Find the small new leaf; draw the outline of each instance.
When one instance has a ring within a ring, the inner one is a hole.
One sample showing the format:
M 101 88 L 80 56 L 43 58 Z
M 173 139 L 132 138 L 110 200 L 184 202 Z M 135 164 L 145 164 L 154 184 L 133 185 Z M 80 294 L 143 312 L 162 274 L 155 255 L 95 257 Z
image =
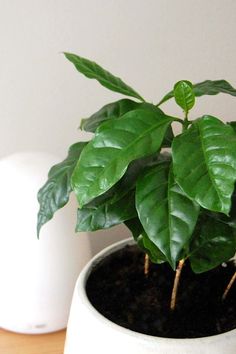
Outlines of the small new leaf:
M 196 97 L 199 97 L 205 95 L 216 95 L 220 93 L 230 94 L 228 95 L 236 96 L 236 89 L 230 84 L 225 80 L 213 80 L 215 81 L 210 80 L 206 80 L 206 81 L 199 83 L 193 85 L 193 90 Z M 159 106 L 163 103 L 174 97 L 174 91 L 170 91 L 169 93 L 164 96 L 157 106 Z
M 176 83 L 174 87 L 174 95 L 176 103 L 183 109 L 186 114 L 188 114 L 189 110 L 194 106 L 195 100 L 195 96 L 193 90 L 193 86 L 191 82 L 187 81 L 180 81 Z

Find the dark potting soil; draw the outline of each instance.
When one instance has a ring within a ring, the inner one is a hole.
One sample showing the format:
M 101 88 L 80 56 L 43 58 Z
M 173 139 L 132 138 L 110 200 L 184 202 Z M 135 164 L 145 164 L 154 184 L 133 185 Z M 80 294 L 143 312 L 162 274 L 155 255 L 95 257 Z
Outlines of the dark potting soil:
M 144 254 L 135 246 L 126 246 L 125 248 L 112 254 L 98 264 L 93 270 L 88 279 L 86 289 L 89 300 L 98 311 L 107 318 L 119 325 L 134 331 L 154 336 L 174 338 L 190 338 L 210 336 L 228 331 L 236 328 L 236 284 L 234 284 L 223 303 L 221 298 L 225 288 L 235 271 L 235 267 L 233 263 L 224 264 L 213 270 L 200 274 L 194 274 L 187 261 L 184 266 L 180 281 L 175 312 L 170 310 L 170 301 L 174 277 L 174 273 L 167 264 L 151 264 L 148 277 L 144 275 L 143 267 L 144 263 Z

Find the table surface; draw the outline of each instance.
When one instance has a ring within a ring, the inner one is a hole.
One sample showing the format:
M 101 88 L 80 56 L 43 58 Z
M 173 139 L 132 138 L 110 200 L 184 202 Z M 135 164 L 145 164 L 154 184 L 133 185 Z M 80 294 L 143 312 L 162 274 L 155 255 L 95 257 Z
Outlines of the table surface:
M 48 334 L 34 335 L 30 335 L 18 334 L 10 332 L 0 329 L 0 354 L 63 354 L 64 345 L 65 339 L 65 330 L 53 333 Z

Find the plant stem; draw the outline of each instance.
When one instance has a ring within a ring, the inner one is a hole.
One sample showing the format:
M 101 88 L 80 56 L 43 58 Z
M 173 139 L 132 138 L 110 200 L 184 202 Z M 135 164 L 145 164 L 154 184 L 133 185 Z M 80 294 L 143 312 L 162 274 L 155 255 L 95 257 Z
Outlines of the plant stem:
M 222 298 L 223 302 L 225 300 L 227 295 L 232 287 L 236 279 L 236 271 L 231 278 L 223 294 Z
M 176 307 L 176 303 L 178 290 L 181 273 L 185 262 L 185 260 L 183 259 L 179 261 L 175 276 L 173 288 L 171 298 L 171 302 L 170 307 L 171 311 L 174 311 Z
M 150 261 L 149 257 L 147 253 L 145 253 L 144 264 L 144 274 L 147 278 L 149 274 Z
M 183 123 L 183 131 L 187 130 L 187 128 L 190 123 L 188 119 L 188 111 L 185 111 L 185 115 Z

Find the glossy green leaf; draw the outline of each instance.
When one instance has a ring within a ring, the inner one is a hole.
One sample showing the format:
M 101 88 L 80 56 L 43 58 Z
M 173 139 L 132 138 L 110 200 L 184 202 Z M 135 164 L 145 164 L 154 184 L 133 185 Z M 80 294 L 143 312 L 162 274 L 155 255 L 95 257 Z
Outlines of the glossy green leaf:
M 161 263 L 167 261 L 164 255 L 163 254 L 157 247 L 149 238 L 145 232 L 141 223 L 139 219 L 137 217 L 126 221 L 125 220 L 125 224 L 127 227 L 131 232 L 133 236 L 135 241 L 136 241 L 138 246 L 146 253 L 147 253 L 153 263 Z
M 140 103 L 127 99 L 123 99 L 118 101 L 117 101 L 104 106 L 97 112 L 88 118 L 82 119 L 80 127 L 83 130 L 90 132 L 95 132 L 100 125 L 108 120 L 112 119 L 116 119 L 122 117 L 126 113 L 136 109 L 143 109 L 152 111 L 155 113 L 159 114 L 160 110 L 152 104 L 144 102 L 145 103 Z M 166 135 L 163 142 L 163 147 L 170 147 L 173 140 L 174 136 L 171 126 L 169 126 L 167 130 Z
M 214 81 L 208 80 L 205 81 L 194 85 L 194 91 L 195 95 L 199 97 L 205 95 L 215 95 L 221 93 L 230 94 L 228 95 L 236 96 L 236 89 L 230 84 L 225 80 L 216 80 Z
M 72 186 L 81 207 L 108 190 L 117 182 L 118 182 L 125 173 L 129 164 L 133 161 L 142 157 L 148 156 L 158 151 L 162 143 L 167 130 L 172 120 L 164 115 L 161 111 L 158 113 L 145 110 L 135 110 L 127 113 L 119 119 L 108 121 L 100 126 L 97 130 L 94 138 L 86 147 L 83 151 L 72 176 Z
M 60 163 L 52 167 L 49 172 L 47 181 L 42 188 L 38 191 L 38 199 L 40 206 L 38 214 L 37 232 L 39 237 L 40 230 L 43 225 L 51 219 L 56 211 L 64 206 L 68 202 L 70 193 L 72 191 L 71 184 L 71 176 L 81 153 L 81 152 L 87 143 L 85 142 L 81 142 L 75 144 L 70 147 L 68 155 L 66 159 Z
M 236 239 L 232 229 L 227 225 L 216 220 L 209 218 L 202 221 L 200 229 L 198 228 L 197 232 L 195 236 L 191 245 L 191 254 L 189 258 L 192 268 L 195 273 L 199 273 L 207 271 L 214 268 L 233 257 L 236 251 Z
M 184 111 L 184 112 L 188 113 L 190 109 L 194 106 L 195 100 L 195 96 L 193 90 L 193 86 L 191 82 L 182 80 L 176 83 L 174 87 L 174 97 L 176 102 Z
M 161 99 L 161 101 L 157 104 L 157 108 L 158 107 L 162 104 L 166 102 L 174 97 L 174 92 L 173 90 L 169 92 Z
M 188 198 L 179 187 L 174 180 L 172 169 L 169 162 L 163 162 L 156 166 L 147 170 L 139 179 L 137 183 L 136 194 L 136 206 L 139 218 L 143 226 L 145 231 L 150 239 L 160 250 L 168 260 L 172 267 L 175 268 L 175 264 L 182 250 L 188 243 L 196 223 L 199 211 L 199 206 Z
M 209 218 L 212 218 L 226 224 L 235 229 L 236 229 L 236 192 L 235 190 L 231 198 L 231 207 L 230 212 L 228 217 L 227 215 L 217 212 L 210 212 L 212 211 L 205 212 Z
M 143 231 L 141 235 L 138 237 L 137 242 L 138 246 L 144 250 L 148 255 L 150 259 L 153 263 L 157 263 L 159 264 L 167 261 L 166 257 L 164 255 L 159 249 L 150 239 L 147 234 Z
M 143 227 L 138 217 L 131 219 L 124 222 L 125 226 L 130 230 L 133 236 L 135 241 L 137 241 L 138 237 L 141 235 L 144 230 L 143 231 Z
M 144 102 L 144 100 L 136 91 L 126 84 L 119 78 L 113 75 L 94 62 L 87 59 L 71 53 L 64 53 L 67 59 L 74 64 L 75 68 L 81 73 L 87 77 L 91 79 L 96 79 L 100 84 L 109 89 L 116 92 L 129 96 L 134 97 Z
M 210 80 L 206 80 L 206 81 L 199 83 L 193 85 L 193 90 L 196 97 L 199 97 L 205 95 L 215 95 L 221 93 L 230 94 L 228 95 L 236 96 L 236 89 L 230 84 L 225 80 L 213 80 L 215 81 Z M 174 97 L 174 91 L 170 91 L 169 93 L 164 96 L 162 100 L 158 103 L 158 106 L 167 101 L 173 97 Z
M 88 132 L 95 132 L 96 130 L 100 125 L 102 123 L 108 120 L 120 118 L 122 116 L 126 113 L 139 107 L 140 103 L 127 99 L 124 99 L 108 104 L 103 107 L 98 111 L 88 118 L 82 120 L 81 123 L 80 128 Z
M 122 198 L 130 192 L 130 190 L 134 189 L 137 179 L 142 172 L 147 166 L 151 166 L 156 164 L 159 160 L 161 154 L 156 154 L 135 160 L 130 163 L 124 175 L 107 193 L 111 193 L 112 191 L 111 203 L 113 203 L 117 201 Z M 103 196 L 101 196 L 97 198 L 101 198 Z
M 77 220 L 76 231 L 94 231 L 109 228 L 116 225 L 120 224 L 127 220 L 134 218 L 137 214 L 135 207 L 134 196 L 134 192 L 130 192 L 129 194 L 114 203 L 109 203 L 109 201 L 104 204 L 98 205 L 92 202 L 87 206 L 83 207 L 82 209 L 78 209 L 77 214 Z
M 112 204 L 117 203 L 121 199 L 127 196 L 128 200 L 131 190 L 135 188 L 136 182 L 138 177 L 147 166 L 155 165 L 163 154 L 155 154 L 150 156 L 132 161 L 128 167 L 123 177 L 111 188 L 106 192 L 92 200 L 91 202 L 85 205 L 82 209 L 86 209 L 86 207 L 93 208 L 97 208 L 106 204 Z
M 231 207 L 231 196 L 233 192 L 236 179 L 236 135 L 230 126 L 226 125 L 216 118 L 211 116 L 204 116 L 194 122 L 191 128 L 175 138 L 172 145 L 172 151 L 174 167 L 174 172 L 177 181 L 180 186 L 188 196 L 196 201 L 203 207 L 212 211 L 220 212 L 228 214 Z

